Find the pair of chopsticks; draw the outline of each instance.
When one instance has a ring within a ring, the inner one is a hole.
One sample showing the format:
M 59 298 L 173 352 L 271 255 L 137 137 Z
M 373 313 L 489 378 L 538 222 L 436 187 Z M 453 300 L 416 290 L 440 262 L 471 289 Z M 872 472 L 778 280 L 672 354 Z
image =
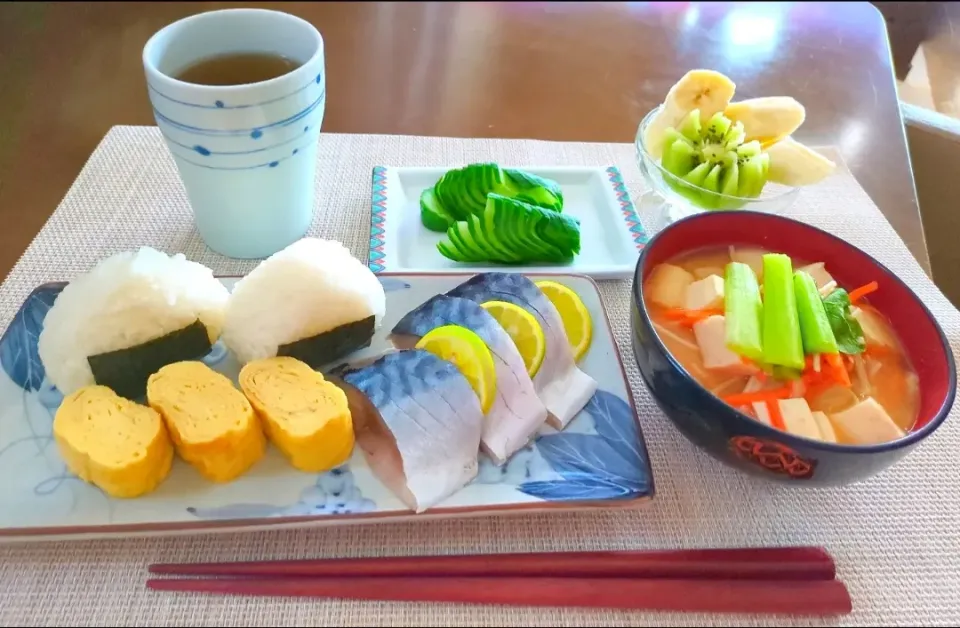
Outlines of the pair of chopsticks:
M 191 576 L 195 578 L 150 578 L 146 587 L 155 590 L 241 595 L 310 597 L 386 601 L 438 602 L 716 613 L 749 613 L 809 615 L 820 616 L 850 613 L 852 601 L 844 584 L 836 579 L 835 563 L 824 549 L 816 547 L 769 548 L 535 553 L 292 560 L 185 564 L 153 564 L 148 569 L 153 574 Z

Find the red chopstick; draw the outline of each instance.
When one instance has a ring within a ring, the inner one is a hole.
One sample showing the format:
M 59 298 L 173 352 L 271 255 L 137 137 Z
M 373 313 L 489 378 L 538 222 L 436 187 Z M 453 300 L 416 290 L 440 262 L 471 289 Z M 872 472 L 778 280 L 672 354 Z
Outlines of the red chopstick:
M 185 579 L 149 579 L 148 589 L 240 595 L 319 597 L 366 600 L 477 603 L 530 606 L 576 607 L 697 612 L 786 614 L 823 616 L 850 613 L 852 605 L 846 587 L 836 579 L 835 562 L 823 548 L 812 547 L 536 553 L 323 559 L 185 564 L 153 564 L 149 569 L 152 573 L 213 577 Z
M 364 577 L 344 578 L 329 576 L 320 577 L 267 579 L 151 579 L 146 583 L 149 589 L 236 595 L 314 597 L 362 600 L 490 604 L 528 606 L 572 607 L 718 613 L 752 613 L 818 616 L 847 614 L 851 609 L 851 601 L 845 586 L 837 580 L 798 581 L 710 580 L 600 578 L 511 577 L 507 578 L 475 577 Z
M 346 558 L 183 564 L 153 564 L 148 571 L 157 574 L 224 576 L 308 576 L 312 577 L 335 576 L 340 578 L 368 576 L 441 577 L 506 577 L 533 576 L 611 578 L 643 578 L 797 580 L 832 580 L 835 576 L 835 562 L 824 549 L 816 547 L 769 548 L 529 553 L 396 557 Z

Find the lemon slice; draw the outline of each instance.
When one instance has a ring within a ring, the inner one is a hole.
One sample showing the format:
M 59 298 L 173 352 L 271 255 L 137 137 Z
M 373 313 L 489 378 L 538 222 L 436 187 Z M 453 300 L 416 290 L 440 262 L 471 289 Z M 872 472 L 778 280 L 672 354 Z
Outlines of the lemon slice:
M 544 358 L 546 346 L 545 336 L 540 325 L 533 315 L 523 308 L 510 302 L 500 301 L 489 301 L 481 304 L 497 321 L 513 340 L 524 362 L 528 375 L 532 378 L 538 371 Z
M 416 345 L 416 349 L 422 349 L 454 364 L 466 378 L 479 398 L 482 411 L 485 415 L 492 406 L 496 393 L 496 373 L 492 354 L 481 338 L 471 330 L 457 325 L 447 325 L 435 328 L 422 337 Z
M 544 280 L 535 283 L 554 305 L 558 311 L 562 320 L 567 337 L 572 349 L 575 361 L 579 361 L 589 348 L 592 341 L 592 319 L 589 311 L 578 295 L 566 285 L 554 281 Z

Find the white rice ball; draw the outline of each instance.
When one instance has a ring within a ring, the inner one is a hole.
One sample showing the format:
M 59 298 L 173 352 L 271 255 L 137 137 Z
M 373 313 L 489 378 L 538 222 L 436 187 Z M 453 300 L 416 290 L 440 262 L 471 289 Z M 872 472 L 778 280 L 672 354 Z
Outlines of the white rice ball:
M 380 328 L 386 305 L 384 289 L 376 275 L 357 259 L 339 242 L 314 238 L 303 238 L 264 260 L 250 273 L 237 282 L 227 305 L 222 340 L 242 364 L 255 360 L 276 356 L 280 346 L 317 335 L 343 325 L 374 316 L 374 329 Z
M 216 342 L 222 330 L 224 314 L 229 292 L 206 266 L 186 259 L 182 253 L 171 256 L 149 247 L 143 247 L 136 251 L 121 252 L 104 259 L 89 271 L 70 282 L 58 296 L 46 316 L 38 342 L 38 353 L 49 380 L 65 395 L 96 381 L 86 358 L 96 354 L 133 347 L 189 326 L 199 320 L 207 328 L 211 343 Z

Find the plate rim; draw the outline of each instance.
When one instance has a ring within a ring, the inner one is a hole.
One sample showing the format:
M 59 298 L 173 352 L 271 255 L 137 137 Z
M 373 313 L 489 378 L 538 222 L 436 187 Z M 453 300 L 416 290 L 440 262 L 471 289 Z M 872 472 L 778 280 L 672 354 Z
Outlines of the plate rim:
M 195 534 L 302 529 L 317 527 L 387 523 L 400 523 L 514 515 L 535 515 L 544 513 L 631 509 L 647 504 L 656 497 L 656 479 L 634 394 L 610 320 L 607 306 L 604 302 L 597 281 L 587 274 L 570 272 L 537 272 L 518 272 L 518 274 L 576 278 L 586 281 L 596 293 L 607 334 L 612 343 L 632 416 L 637 429 L 638 444 L 643 456 L 648 483 L 645 491 L 627 499 L 587 499 L 563 501 L 539 501 L 481 506 L 454 506 L 429 509 L 422 513 L 404 510 L 383 512 L 280 516 L 233 519 L 90 525 L 0 527 L 0 545 L 13 542 L 112 539 L 151 536 L 178 536 Z M 469 277 L 479 273 L 470 271 L 446 272 L 417 272 L 383 271 L 376 276 L 398 278 L 421 277 L 449 278 L 457 275 Z M 70 281 L 54 280 L 36 285 L 24 298 L 10 322 L 14 321 L 33 295 L 43 290 L 67 285 Z M 242 279 L 245 274 L 214 274 L 215 279 Z M 10 323 L 0 336 L 0 346 L 4 343 L 12 327 Z
M 389 199 L 388 172 L 409 171 L 421 172 L 452 169 L 447 166 L 406 166 L 374 165 L 371 174 L 371 209 L 369 229 L 369 245 L 366 262 L 368 268 L 376 274 L 388 272 L 456 274 L 466 272 L 482 272 L 497 271 L 539 274 L 552 270 L 569 274 L 581 274 L 597 279 L 627 279 L 632 277 L 637 259 L 633 257 L 630 262 L 608 264 L 587 272 L 575 261 L 566 267 L 544 266 L 479 266 L 467 264 L 453 268 L 435 268 L 397 267 L 391 270 L 391 265 L 396 265 L 396 258 L 391 253 L 387 233 Z M 534 165 L 501 167 L 520 168 L 534 172 L 540 170 L 554 170 L 570 172 L 598 172 L 612 190 L 612 201 L 620 205 L 618 209 L 612 206 L 611 210 L 617 209 L 622 227 L 620 237 L 630 244 L 638 257 L 652 236 L 644 225 L 631 198 L 619 167 L 613 164 L 604 166 Z

